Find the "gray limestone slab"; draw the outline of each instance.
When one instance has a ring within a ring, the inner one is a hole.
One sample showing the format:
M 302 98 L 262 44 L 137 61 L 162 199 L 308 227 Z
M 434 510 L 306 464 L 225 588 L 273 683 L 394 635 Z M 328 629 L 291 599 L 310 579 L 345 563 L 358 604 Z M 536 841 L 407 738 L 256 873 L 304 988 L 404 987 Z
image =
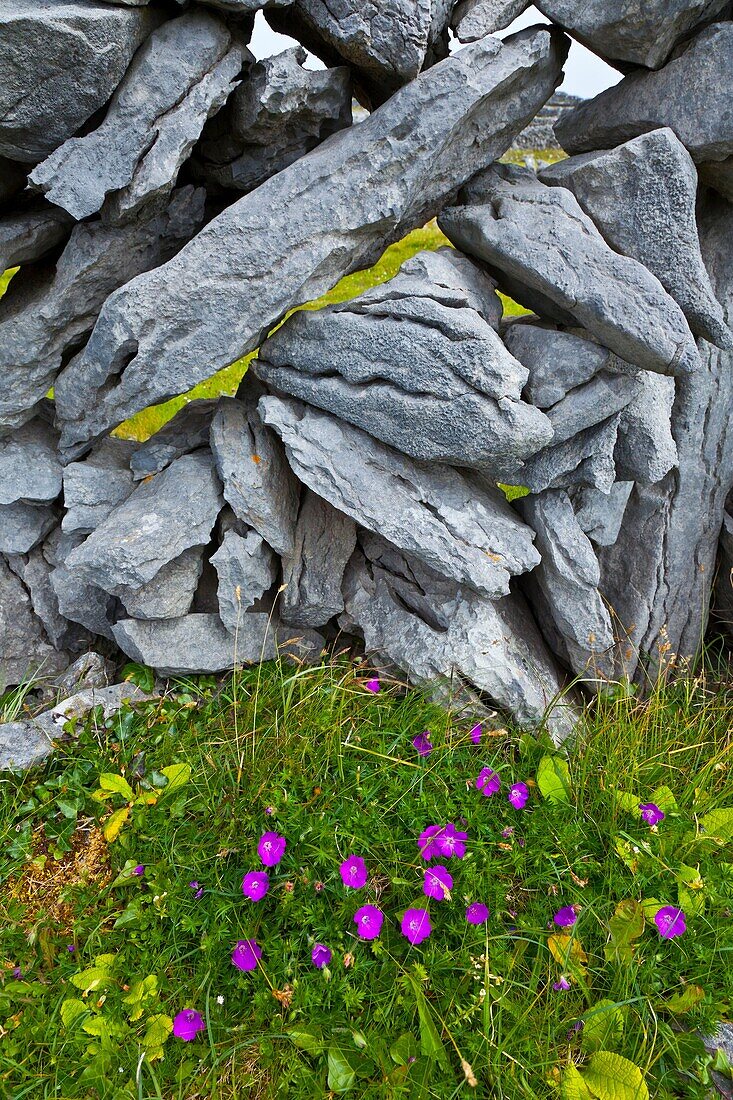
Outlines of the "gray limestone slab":
M 36 676 L 44 677 L 57 674 L 68 664 L 68 657 L 51 647 L 39 618 L 34 614 L 29 593 L 23 583 L 10 569 L 4 557 L 0 556 L 0 680 L 4 690 Z
M 61 614 L 58 599 L 51 583 L 52 566 L 44 556 L 43 547 L 39 546 L 27 553 L 17 554 L 7 557 L 7 562 L 11 570 L 21 581 L 30 597 L 33 613 L 40 621 L 48 641 L 57 649 L 75 653 L 87 646 L 91 639 L 87 631 Z
M 586 382 L 570 391 L 555 405 L 546 411 L 553 430 L 552 447 L 566 442 L 628 407 L 639 395 L 643 383 L 635 376 L 626 376 L 602 371 Z
M 568 489 L 575 486 L 589 486 L 608 493 L 617 477 L 614 455 L 618 435 L 620 415 L 618 414 L 600 424 L 585 430 L 556 446 L 551 445 L 530 459 L 519 474 L 520 483 L 534 493 L 539 493 L 549 489 Z
M 470 42 L 505 29 L 530 6 L 531 0 L 460 0 L 453 8 L 451 16 L 451 25 L 460 42 Z
M 342 582 L 346 566 L 356 546 L 356 526 L 353 519 L 338 511 L 310 490 L 304 489 L 296 528 L 294 551 L 283 562 L 283 582 L 286 586 L 279 607 L 281 617 L 285 623 L 302 627 L 322 627 L 343 610 Z
M 609 493 L 603 493 L 594 488 L 584 487 L 577 491 L 573 502 L 578 523 L 591 541 L 597 546 L 612 546 L 618 537 L 627 503 L 633 487 L 633 481 L 618 481 L 613 484 Z
M 130 465 L 130 459 L 136 445 L 132 442 L 108 437 L 95 446 L 84 460 L 67 465 L 63 472 L 64 505 L 65 511 L 61 524 L 64 532 L 90 533 L 106 519 L 113 509 L 130 495 L 134 486 Z
M 256 663 L 262 659 L 271 659 L 275 654 L 274 636 L 270 626 L 270 616 L 264 613 L 249 613 L 244 616 L 236 637 L 228 632 L 216 614 L 189 614 L 176 619 L 150 620 L 120 619 L 113 628 L 115 640 L 128 657 L 155 669 L 163 675 L 184 675 L 206 672 L 219 672 L 239 665 Z
M 26 554 L 40 542 L 56 523 L 58 519 L 57 511 L 51 507 L 28 504 L 20 501 L 7 505 L 0 505 L 0 553 L 8 554 Z
M 667 473 L 678 465 L 678 451 L 672 431 L 672 415 L 675 398 L 675 384 L 673 380 L 642 371 L 639 377 L 640 392 L 624 409 L 620 418 L 618 436 L 614 454 L 619 479 L 636 481 L 643 484 L 653 484 L 660 481 Z
M 218 399 L 198 399 L 186 404 L 168 422 L 146 441 L 135 448 L 130 460 L 130 466 L 134 480 L 139 480 L 161 471 L 175 459 L 200 447 L 208 445 L 209 441 L 212 417 L 218 406 Z
M 20 427 L 10 438 L 0 438 L 0 505 L 12 504 L 18 501 L 41 503 L 50 503 L 59 495 L 62 485 L 62 468 L 56 450 L 58 434 L 41 416 Z
M 240 626 L 247 626 L 247 612 L 271 587 L 277 576 L 279 565 L 275 553 L 255 531 L 249 531 L 244 537 L 231 530 L 225 532 L 220 548 L 210 557 L 218 578 L 217 598 L 220 616 L 225 627 L 232 634 L 237 635 Z
M 32 262 L 41 258 L 60 244 L 69 236 L 73 222 L 63 211 L 51 206 L 34 207 L 11 213 L 0 218 L 0 273 L 12 267 Z
M 203 566 L 203 546 L 195 546 L 183 551 L 181 555 L 161 567 L 152 579 L 138 588 L 129 589 L 121 587 L 116 591 L 129 616 L 139 619 L 171 619 L 185 615 L 190 611 Z

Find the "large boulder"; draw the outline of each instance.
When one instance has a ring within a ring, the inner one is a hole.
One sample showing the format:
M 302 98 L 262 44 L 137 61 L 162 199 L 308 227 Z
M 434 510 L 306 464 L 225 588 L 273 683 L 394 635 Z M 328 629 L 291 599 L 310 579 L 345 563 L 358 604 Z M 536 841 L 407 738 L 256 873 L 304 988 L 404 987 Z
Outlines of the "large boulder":
M 559 82 L 567 49 L 565 36 L 542 29 L 520 33 L 503 43 L 489 37 L 464 49 L 415 79 L 363 122 L 337 134 L 216 216 L 181 253 L 162 267 L 132 281 L 108 299 L 87 346 L 66 368 L 56 385 L 57 414 L 63 426 L 63 447 L 69 458 L 88 448 L 90 441 L 145 406 L 184 391 L 255 347 L 290 307 L 322 295 L 344 275 L 375 262 L 386 246 L 410 229 L 424 224 L 475 170 L 502 153 Z

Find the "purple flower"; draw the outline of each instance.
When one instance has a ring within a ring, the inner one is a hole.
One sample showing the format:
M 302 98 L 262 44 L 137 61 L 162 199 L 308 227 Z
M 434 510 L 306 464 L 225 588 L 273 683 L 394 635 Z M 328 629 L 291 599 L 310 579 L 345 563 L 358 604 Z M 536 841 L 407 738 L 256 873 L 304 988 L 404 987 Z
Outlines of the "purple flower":
M 430 825 L 420 835 L 418 841 L 419 849 L 419 853 L 423 859 L 427 861 L 441 854 L 436 839 L 443 831 L 442 827 L 438 825 Z
M 137 876 L 142 876 L 145 870 L 145 866 L 140 864 L 133 869 L 131 873 Z
M 244 877 L 242 883 L 242 893 L 251 900 L 256 902 L 262 900 L 269 890 L 269 878 L 266 872 L 248 872 Z
M 357 910 L 353 919 L 357 926 L 359 937 L 365 940 L 371 940 L 377 938 L 380 934 L 384 918 L 382 911 L 373 905 L 364 905 Z
M 341 863 L 339 870 L 343 884 L 347 887 L 353 889 L 360 889 L 366 884 L 368 877 L 368 872 L 365 861 L 361 856 L 351 855 Z
M 467 833 L 456 829 L 455 825 L 449 822 L 437 834 L 434 841 L 434 847 L 440 855 L 446 858 L 455 857 L 461 859 L 465 857 L 466 847 Z
M 489 910 L 486 905 L 480 902 L 474 902 L 469 905 L 466 910 L 466 920 L 469 924 L 476 925 L 480 925 L 486 922 L 489 916 Z
M 686 920 L 684 912 L 680 909 L 672 906 L 664 906 L 658 910 L 654 917 L 654 920 L 659 932 L 660 936 L 665 939 L 671 939 L 681 935 L 686 931 Z
M 202 897 L 204 892 L 204 888 L 200 886 L 199 882 L 195 880 L 188 883 L 190 888 L 194 891 L 194 898 L 198 900 Z
M 377 694 L 380 690 L 380 683 L 379 679 L 375 677 L 365 682 L 365 688 L 370 692 Z
M 267 816 L 271 816 L 274 812 L 274 807 L 270 806 L 269 806 L 265 808 L 264 812 Z
M 515 809 L 523 809 L 529 798 L 529 790 L 526 784 L 520 782 L 512 785 L 509 791 L 508 800 Z
M 571 988 L 570 984 L 563 975 L 558 982 L 553 983 L 553 990 L 557 992 L 558 991 L 567 991 Z
M 260 839 L 257 850 L 261 860 L 264 865 L 270 867 L 277 865 L 282 858 L 286 848 L 287 842 L 285 838 L 274 832 L 265 832 Z
M 662 821 L 665 817 L 664 812 L 655 804 L 650 802 L 638 805 L 641 812 L 642 819 L 652 827 Z
M 232 953 L 231 959 L 234 966 L 241 971 L 251 971 L 256 969 L 258 961 L 262 958 L 262 953 L 261 949 L 255 940 L 239 940 Z
M 554 916 L 554 923 L 560 927 L 570 927 L 576 923 L 577 917 L 574 907 L 568 906 L 560 909 Z
M 311 956 L 313 964 L 316 968 L 321 969 L 329 965 L 332 957 L 332 952 L 326 945 L 318 943 L 314 945 Z
M 17 966 L 12 970 L 12 977 L 16 980 L 22 980 L 24 976 L 21 967 Z
M 418 945 L 430 936 L 432 929 L 429 914 L 424 908 L 413 908 L 405 911 L 401 924 L 402 933 L 412 945 Z
M 481 770 L 476 780 L 476 788 L 486 797 L 490 797 L 499 791 L 501 784 L 499 775 L 490 768 L 486 767 Z
M 503 829 L 501 834 L 504 839 L 508 839 L 512 837 L 514 833 L 514 827 L 507 827 Z
M 448 897 L 453 887 L 453 881 L 452 877 L 444 866 L 438 865 L 424 870 L 424 877 L 423 892 L 427 897 L 431 897 L 439 900 L 443 900 Z
M 195 1039 L 198 1032 L 206 1027 L 200 1013 L 192 1009 L 184 1009 L 175 1016 L 173 1022 L 173 1034 L 184 1041 L 189 1042 Z
M 429 739 L 429 731 L 426 731 L 414 737 L 412 741 L 413 746 L 421 757 L 426 757 L 430 755 L 433 749 L 433 746 Z
M 67 947 L 67 952 L 72 953 L 76 952 L 76 948 L 74 944 L 68 944 Z
M 470 736 L 473 743 L 478 745 L 480 743 L 482 735 L 482 728 L 481 724 L 476 724 L 470 731 Z

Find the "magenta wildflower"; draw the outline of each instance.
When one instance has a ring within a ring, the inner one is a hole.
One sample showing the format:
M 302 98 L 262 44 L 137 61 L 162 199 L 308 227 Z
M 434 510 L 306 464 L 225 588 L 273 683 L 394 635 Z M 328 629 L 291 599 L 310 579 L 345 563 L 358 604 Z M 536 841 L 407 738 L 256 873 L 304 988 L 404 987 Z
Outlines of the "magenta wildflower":
M 556 912 L 553 919 L 555 924 L 561 927 L 570 927 L 576 923 L 577 917 L 574 907 L 568 906 L 562 908 Z
M 401 924 L 402 933 L 412 945 L 418 945 L 431 935 L 432 929 L 428 911 L 421 908 L 413 908 L 405 911 Z
M 12 969 L 12 977 L 16 980 L 22 980 L 24 976 L 21 967 L 17 966 Z
M 476 925 L 480 925 L 486 922 L 489 916 L 489 910 L 487 906 L 480 902 L 474 902 L 469 905 L 466 910 L 466 920 L 469 924 Z
M 244 877 L 242 883 L 242 893 L 251 900 L 256 902 L 262 900 L 269 890 L 269 878 L 266 872 L 248 872 Z
M 270 806 L 267 806 L 264 811 L 265 815 L 269 816 L 273 815 L 274 811 L 274 807 Z
M 514 833 L 514 827 L 507 827 L 503 829 L 501 834 L 504 839 L 508 839 L 512 837 Z
M 461 859 L 465 857 L 467 833 L 456 829 L 453 823 L 449 822 L 435 835 L 434 847 L 440 855 L 446 858 L 455 857 Z
M 519 782 L 511 785 L 508 796 L 508 800 L 515 809 L 523 809 L 529 798 L 529 790 L 526 784 Z
M 360 938 L 367 940 L 371 940 L 377 938 L 380 934 L 384 918 L 382 911 L 373 905 L 364 905 L 357 910 L 353 919 L 356 924 Z
M 145 869 L 145 865 L 138 865 L 130 872 L 134 875 L 141 876 L 144 874 Z
M 194 891 L 194 898 L 198 900 L 203 896 L 204 892 L 204 888 L 200 886 L 199 881 L 194 880 L 188 883 L 190 888 Z
M 480 744 L 481 739 L 482 735 L 482 724 L 476 724 L 470 731 L 470 735 L 471 739 L 474 744 Z
M 430 825 L 420 835 L 418 841 L 419 853 L 423 859 L 427 861 L 436 857 L 441 853 L 437 845 L 437 837 L 443 833 L 442 827 L 438 825 Z
M 73 944 L 67 944 L 67 948 L 66 946 L 67 951 L 71 954 L 75 953 L 76 949 L 75 945 Z
M 342 862 L 339 868 L 340 875 L 343 883 L 346 887 L 353 889 L 360 889 L 366 884 L 368 877 L 368 872 L 365 861 L 361 856 L 351 855 Z
M 206 1027 L 200 1013 L 192 1009 L 184 1009 L 175 1016 L 173 1022 L 173 1034 L 184 1041 L 189 1042 L 195 1039 L 198 1032 Z
M 234 966 L 241 971 L 251 971 L 256 969 L 258 961 L 262 958 L 262 951 L 255 940 L 239 940 L 232 953 L 231 959 Z
M 686 929 L 686 920 L 684 912 L 680 909 L 672 906 L 664 906 L 658 910 L 654 917 L 654 920 L 659 932 L 660 936 L 665 939 L 672 939 L 685 933 Z
M 329 965 L 332 957 L 332 952 L 326 945 L 318 943 L 314 945 L 311 956 L 313 964 L 316 968 L 321 969 Z
M 639 805 L 639 809 L 643 820 L 652 827 L 665 819 L 665 813 L 655 804 L 651 803 L 644 803 Z
M 286 848 L 287 842 L 285 838 L 274 832 L 265 832 L 261 837 L 257 847 L 258 854 L 264 865 L 270 867 L 277 865 L 282 858 Z
M 476 788 L 486 797 L 490 797 L 499 791 L 501 784 L 500 776 L 490 768 L 486 767 L 481 770 L 476 780 Z
M 412 741 L 412 745 L 421 757 L 427 757 L 433 752 L 433 745 L 429 739 L 429 731 L 425 731 L 415 736 Z
M 439 900 L 443 900 L 448 897 L 453 887 L 453 881 L 452 877 L 444 866 L 440 865 L 435 866 L 424 870 L 424 875 L 423 892 L 427 897 L 431 897 Z
M 375 677 L 371 679 L 366 681 L 364 687 L 369 691 L 375 694 L 380 691 L 380 683 L 379 678 Z
M 553 991 L 567 991 L 571 988 L 570 984 L 563 975 L 557 982 L 553 983 Z

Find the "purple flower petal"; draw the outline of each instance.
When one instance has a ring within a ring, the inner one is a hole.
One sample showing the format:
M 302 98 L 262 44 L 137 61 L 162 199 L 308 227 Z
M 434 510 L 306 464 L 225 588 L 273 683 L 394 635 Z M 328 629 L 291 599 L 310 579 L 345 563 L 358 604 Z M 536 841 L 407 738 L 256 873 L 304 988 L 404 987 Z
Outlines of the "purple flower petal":
M 379 679 L 376 677 L 366 681 L 364 687 L 370 692 L 375 694 L 379 692 L 381 687 Z
M 145 869 L 145 865 L 138 865 L 130 872 L 134 875 L 141 876 L 144 874 Z
M 448 898 L 453 887 L 453 881 L 452 877 L 444 866 L 440 865 L 435 866 L 424 870 L 424 877 L 423 892 L 426 896 L 441 900 Z
M 251 971 L 256 969 L 258 961 L 262 958 L 262 953 L 261 949 L 255 940 L 239 940 L 232 953 L 231 959 L 234 966 L 241 971 Z
M 522 782 L 512 784 L 509 791 L 508 800 L 515 809 L 523 809 L 529 798 L 529 788 Z
M 560 927 L 570 927 L 576 923 L 577 917 L 575 910 L 571 905 L 560 909 L 554 916 L 554 923 Z
M 642 818 L 648 825 L 653 826 L 664 820 L 665 816 L 664 812 L 655 804 L 650 802 L 641 804 L 639 806 Z
M 264 865 L 269 867 L 276 866 L 282 858 L 286 848 L 287 842 L 285 838 L 274 832 L 265 832 L 260 839 L 257 850 L 261 860 Z
M 431 935 L 432 929 L 428 911 L 420 908 L 413 908 L 405 911 L 401 924 L 402 933 L 412 945 L 418 945 Z
M 427 757 L 433 752 L 433 745 L 429 739 L 429 731 L 426 731 L 414 737 L 412 741 L 413 746 L 421 757 Z
M 384 918 L 382 911 L 373 905 L 366 905 L 359 908 L 354 915 L 353 919 L 357 926 L 359 937 L 366 940 L 371 940 L 377 938 L 380 934 Z
M 419 853 L 424 860 L 428 861 L 436 857 L 441 854 L 437 846 L 436 839 L 443 831 L 442 827 L 438 825 L 430 825 L 420 835 L 418 841 Z
M 482 724 L 476 724 L 470 731 L 470 736 L 473 743 L 478 745 L 480 743 L 482 735 Z
M 671 939 L 680 936 L 686 932 L 686 918 L 683 910 L 672 906 L 664 906 L 658 910 L 654 917 L 654 920 L 659 932 L 660 936 L 665 939 Z
M 184 1041 L 189 1042 L 195 1039 L 198 1032 L 206 1027 L 200 1013 L 192 1009 L 184 1009 L 175 1016 L 173 1022 L 173 1034 Z
M 439 854 L 445 858 L 455 857 L 461 859 L 465 857 L 467 833 L 456 829 L 453 823 L 449 821 L 435 836 L 433 845 Z
M 500 776 L 490 768 L 486 767 L 481 770 L 476 780 L 476 789 L 480 791 L 485 797 L 490 797 L 499 791 L 501 784 Z
M 326 945 L 318 943 L 314 945 L 311 956 L 314 967 L 321 969 L 329 965 L 332 958 L 332 952 Z
M 342 862 L 339 868 L 339 872 L 343 883 L 346 887 L 353 889 L 360 889 L 366 884 L 368 877 L 368 872 L 364 858 L 352 854 L 347 859 Z
M 469 905 L 466 910 L 466 921 L 470 924 L 478 926 L 486 922 L 489 916 L 489 910 L 487 906 L 480 902 L 474 902 Z
M 563 975 L 558 982 L 553 983 L 553 991 L 566 991 L 571 988 L 570 984 Z
M 251 900 L 256 902 L 261 900 L 268 893 L 269 887 L 269 878 L 266 872 L 250 872 L 244 875 L 242 883 L 242 893 Z

